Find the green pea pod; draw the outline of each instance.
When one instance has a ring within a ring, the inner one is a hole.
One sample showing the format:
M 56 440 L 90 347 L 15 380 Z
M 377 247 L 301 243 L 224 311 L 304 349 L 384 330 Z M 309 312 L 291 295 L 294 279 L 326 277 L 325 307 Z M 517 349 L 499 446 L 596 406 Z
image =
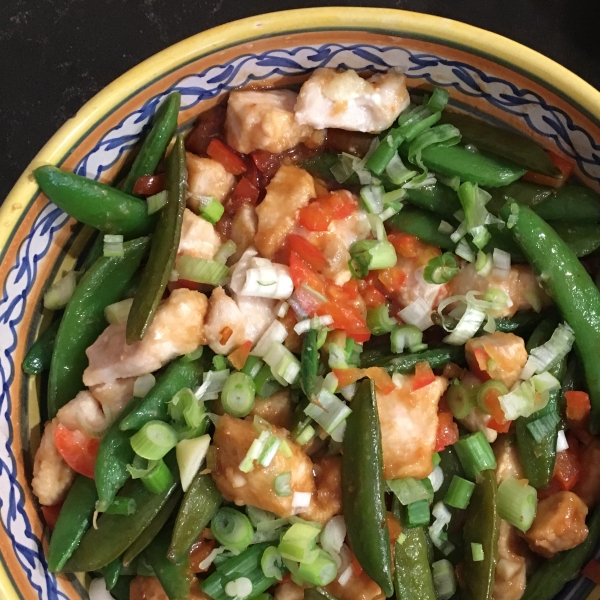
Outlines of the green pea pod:
M 535 209 L 548 199 L 555 191 L 553 188 L 520 180 L 514 182 L 507 186 L 498 188 L 491 188 L 489 191 L 492 197 L 486 205 L 486 208 L 492 213 L 497 214 L 507 201 L 512 200 L 536 210 Z
M 399 355 L 389 354 L 389 349 L 383 352 L 380 350 L 367 350 L 361 356 L 361 367 L 380 366 L 384 368 L 388 373 L 396 373 L 409 374 L 414 372 L 415 365 L 419 362 L 428 362 L 432 369 L 437 369 L 442 368 L 451 361 L 460 365 L 465 364 L 465 360 L 464 347 L 452 346 L 441 346 L 418 353 L 403 355 Z
M 551 222 L 552 226 L 558 234 L 567 244 L 577 257 L 584 257 L 591 253 L 600 247 L 600 225 L 596 224 L 589 224 L 562 222 Z
M 127 342 L 131 344 L 142 339 L 154 316 L 165 290 L 174 265 L 180 236 L 185 202 L 187 175 L 185 150 L 183 137 L 179 136 L 167 159 L 166 180 L 167 199 L 166 204 L 160 212 L 147 263 L 144 268 L 139 288 L 136 294 L 128 317 L 126 334 Z
M 319 356 L 317 346 L 317 329 L 310 329 L 304 336 L 301 359 L 301 368 L 300 372 L 302 389 L 307 397 L 311 399 L 315 391 L 319 361 Z
M 119 426 L 125 418 L 141 404 L 142 398 L 132 399 L 102 438 L 95 463 L 95 477 L 98 499 L 97 510 L 104 513 L 114 500 L 115 496 L 130 476 L 126 466 L 131 464 L 135 455 L 130 442 L 131 435 L 122 431 Z
M 130 600 L 130 587 L 133 576 L 121 576 L 117 581 L 114 587 L 110 590 L 111 596 L 117 600 Z
M 103 569 L 103 573 L 107 589 L 110 591 L 116 586 L 119 578 L 121 574 L 123 565 L 120 558 L 117 558 L 110 563 Z
M 465 478 L 464 470 L 456 453 L 456 452 L 452 446 L 448 446 L 439 453 L 440 459 L 440 466 L 444 474 L 444 478 L 440 487 L 434 494 L 434 503 L 436 503 L 443 500 L 450 486 L 452 480 L 455 475 L 459 477 Z
M 600 372 L 597 367 L 600 360 L 600 292 L 576 256 L 552 228 L 529 208 L 521 206 L 518 209 L 516 222 L 511 230 L 517 242 L 538 274 L 543 274 L 544 285 L 549 291 L 564 318 L 574 331 L 576 347 L 579 353 L 585 374 L 592 407 L 590 426 L 592 433 L 597 433 L 600 427 Z M 511 207 L 507 205 L 500 211 L 503 218 L 508 219 L 511 213 Z
M 202 475 L 198 473 L 185 494 L 176 519 L 168 552 L 168 559 L 174 562 L 181 561 L 188 553 L 192 545 L 198 538 L 202 531 L 208 524 L 216 513 L 222 501 L 221 495 L 209 474 Z
M 141 534 L 127 549 L 124 553 L 122 558 L 122 562 L 125 567 L 129 566 L 151 543 L 170 517 L 175 509 L 181 498 L 181 489 L 178 487 L 149 525 Z
M 163 588 L 169 600 L 187 600 L 190 595 L 190 588 L 194 575 L 189 566 L 189 560 L 188 555 L 180 562 L 174 564 L 167 559 L 167 552 L 170 542 L 170 527 L 164 527 L 144 552 L 144 556 L 153 569 Z
M 395 591 L 397 600 L 435 600 L 436 598 L 428 555 L 428 548 L 427 537 L 422 526 L 403 530 L 402 543 L 398 540 L 395 544 L 394 559 L 395 563 L 394 574 Z M 398 500 L 394 497 L 392 505 L 392 512 L 400 521 L 400 506 Z
M 92 234 L 93 242 L 87 244 L 86 248 L 80 256 L 81 264 L 77 266 L 77 270 L 85 272 L 90 269 L 99 258 L 103 256 L 104 244 L 104 238 L 103 234 L 95 230 Z
M 60 318 L 57 318 L 45 329 L 33 344 L 27 353 L 23 361 L 22 366 L 23 371 L 30 375 L 36 375 L 50 368 L 51 360 L 56 337 L 60 324 Z
M 342 496 L 348 537 L 355 556 L 368 576 L 380 586 L 386 597 L 390 597 L 393 593 L 390 541 L 385 504 L 385 484 L 383 476 L 381 436 L 374 386 L 372 381 L 364 380 L 359 385 L 352 403 L 352 412 L 347 420 L 347 427 L 343 444 L 342 467 Z
M 600 196 L 589 188 L 577 185 L 566 185 L 554 191 L 541 205 L 535 207 L 535 212 L 543 219 L 549 221 L 591 223 L 595 223 L 600 222 Z
M 60 408 L 74 397 L 83 387 L 82 376 L 88 362 L 85 351 L 98 337 L 107 325 L 104 313 L 105 307 L 122 299 L 123 291 L 145 256 L 149 238 L 139 238 L 124 244 L 124 257 L 101 257 L 84 275 L 77 286 L 65 310 L 56 338 L 50 367 L 48 389 L 48 415 L 51 420 Z
M 572 549 L 558 553 L 554 557 L 543 562 L 539 569 L 528 578 L 526 590 L 521 600 L 551 600 L 561 591 L 565 584 L 576 577 L 584 565 L 593 555 L 594 550 L 600 538 L 600 507 L 596 507 L 587 522 L 589 532 L 587 538 L 579 545 Z
M 79 544 L 85 533 L 89 528 L 91 524 L 97 498 L 94 481 L 82 475 L 78 475 L 69 491 L 61 510 L 51 537 L 48 554 L 48 567 L 51 572 L 60 572 Z
M 441 123 L 450 123 L 460 130 L 462 137 L 462 143 L 474 145 L 478 150 L 497 156 L 529 171 L 546 175 L 560 180 L 562 176 L 561 172 L 553 163 L 546 151 L 530 138 L 506 129 L 494 126 L 480 119 L 467 115 L 445 111 L 442 115 Z
M 136 512 L 131 515 L 121 515 L 104 513 L 97 519 L 97 528 L 89 529 L 83 537 L 79 545 L 63 569 L 64 572 L 97 571 L 122 555 L 125 551 L 142 533 L 151 523 L 180 485 L 177 476 L 168 490 L 159 494 L 155 494 L 146 489 L 141 480 L 129 480 L 122 489 L 121 496 L 133 499 L 136 504 Z M 177 467 L 172 455 L 168 455 L 167 463 L 173 473 L 177 473 Z
M 149 234 L 154 228 L 156 217 L 148 214 L 146 203 L 141 200 L 105 184 L 47 165 L 35 169 L 33 173 L 37 183 L 49 199 L 72 217 L 85 224 L 92 226 L 106 234 L 120 234 L 129 239 Z
M 120 187 L 126 193 L 131 194 L 136 182 L 139 177 L 153 174 L 176 130 L 181 98 L 180 92 L 173 92 L 168 96 L 155 113 L 153 125 L 145 139 L 135 159 L 127 176 Z
M 133 410 L 123 418 L 118 427 L 123 431 L 138 430 L 147 422 L 153 420 L 168 421 L 168 404 L 176 393 L 184 388 L 194 388 L 202 383 L 202 375 L 211 363 L 210 353 L 205 351 L 200 359 L 188 363 L 183 357 L 172 362 L 158 378 L 156 383 L 139 405 L 134 406 Z
M 456 192 L 449 187 L 438 182 L 434 184 L 413 189 L 407 189 L 405 198 L 410 203 L 421 209 L 435 213 L 447 221 L 453 223 L 455 219 L 454 215 L 457 211 L 462 210 L 462 206 Z
M 493 591 L 500 521 L 497 510 L 497 485 L 494 470 L 481 471 L 467 509 L 466 520 L 463 531 L 466 551 L 464 557 L 465 592 L 467 600 L 491 600 Z M 483 546 L 484 559 L 480 561 L 473 561 L 471 543 L 477 543 Z

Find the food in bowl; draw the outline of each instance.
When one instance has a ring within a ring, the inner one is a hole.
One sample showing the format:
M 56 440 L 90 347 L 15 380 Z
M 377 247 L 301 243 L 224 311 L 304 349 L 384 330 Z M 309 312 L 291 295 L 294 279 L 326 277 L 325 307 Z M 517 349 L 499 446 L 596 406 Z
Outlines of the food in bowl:
M 48 420 L 35 460 L 32 487 L 50 524 L 55 519 L 48 555 L 50 571 L 92 573 L 92 591 L 120 597 L 215 598 L 305 597 L 310 598 L 451 598 L 458 590 L 472 598 L 551 597 L 586 561 L 600 534 L 600 483 L 595 464 L 600 401 L 596 371 L 600 294 L 586 270 L 594 271 L 593 253 L 600 245 L 600 228 L 573 219 L 572 206 L 580 201 L 595 216 L 600 200 L 590 189 L 569 182 L 573 166 L 525 137 L 447 109 L 449 93 L 440 88 L 408 91 L 401 71 L 371 75 L 319 68 L 298 89 L 236 90 L 225 102 L 201 114 L 190 133 L 174 138 L 180 99 L 176 92 L 165 100 L 127 173 L 111 187 L 47 165 L 33 171 L 43 193 L 69 214 L 99 232 L 83 263 L 54 284 L 45 295 L 46 308 L 65 310 L 28 353 L 23 368 L 34 375 L 48 368 Z

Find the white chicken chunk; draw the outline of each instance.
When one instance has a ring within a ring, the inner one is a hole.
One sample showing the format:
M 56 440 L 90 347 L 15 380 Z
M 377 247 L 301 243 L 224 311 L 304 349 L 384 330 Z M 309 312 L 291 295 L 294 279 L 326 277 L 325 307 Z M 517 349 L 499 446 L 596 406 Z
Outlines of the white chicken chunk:
M 240 310 L 236 302 L 226 294 L 222 287 L 216 287 L 211 294 L 205 328 L 206 341 L 213 351 L 218 354 L 228 354 L 234 350 L 246 341 L 246 317 Z M 252 316 L 248 315 L 248 321 Z
M 312 126 L 301 124 L 295 120 L 294 109 L 298 97 L 295 92 L 289 90 L 243 91 L 233 91 L 228 100 L 226 121 L 225 125 L 228 144 L 237 151 L 246 154 L 256 150 L 262 150 L 274 153 L 280 153 L 292 148 L 302 142 L 306 142 L 310 145 L 317 146 L 324 141 L 324 132 L 315 132 Z
M 183 215 L 182 227 L 178 250 L 178 254 L 185 254 L 197 258 L 201 258 L 211 260 L 214 256 L 221 245 L 221 240 L 213 225 L 203 218 L 196 215 L 190 210 L 186 208 Z
M 290 388 L 285 388 L 276 392 L 267 398 L 256 397 L 254 407 L 249 415 L 257 415 L 272 424 L 290 430 L 293 428 L 293 421 L 294 405 L 292 402 Z
M 333 517 L 342 513 L 341 463 L 342 464 L 341 456 L 325 456 L 319 462 L 314 465 L 315 482 L 316 488 L 309 507 L 305 511 L 300 513 L 300 517 L 310 521 L 318 522 L 324 525 Z
M 103 411 L 112 419 L 116 418 L 133 397 L 133 388 L 137 377 L 129 377 L 115 380 L 114 382 L 99 384 L 91 387 L 90 391 L 95 398 L 99 401 L 103 408 Z
M 186 164 L 188 173 L 187 188 L 187 206 L 198 214 L 200 205 L 203 199 L 209 197 L 215 197 L 220 203 L 225 201 L 235 186 L 236 182 L 235 176 L 228 172 L 221 163 L 209 158 L 202 158 L 187 151 L 186 156 Z
M 501 519 L 499 534 L 497 559 L 492 600 L 520 600 L 524 593 L 526 585 L 526 567 L 525 550 L 523 546 L 523 542 L 515 528 L 505 521 Z
M 255 207 L 245 202 L 237 211 L 233 217 L 231 225 L 230 238 L 236 245 L 236 251 L 231 257 L 229 264 L 233 264 L 237 262 L 245 251 L 254 244 L 254 238 L 257 232 L 258 220 Z
M 413 477 L 419 479 L 427 477 L 433 470 L 432 460 L 436 439 L 438 420 L 438 403 L 448 384 L 447 378 L 437 376 L 434 382 L 413 392 L 414 375 L 394 379 L 402 384 L 388 395 L 377 392 L 377 403 L 381 428 L 384 474 L 386 479 Z
M 308 204 L 310 199 L 316 196 L 314 181 L 309 173 L 295 166 L 284 166 L 280 167 L 266 189 L 266 196 L 256 210 L 258 217 L 258 226 L 255 241 L 258 251 L 265 257 L 271 259 L 284 243 L 286 237 L 292 230 L 297 220 L 299 210 Z
M 291 581 L 287 581 L 277 585 L 274 594 L 274 600 L 304 600 L 304 587 L 300 586 L 295 583 Z
M 449 289 L 449 295 L 463 295 L 470 291 L 475 291 L 483 294 L 490 289 L 502 290 L 511 300 L 505 308 L 489 312 L 494 318 L 511 317 L 518 311 L 531 310 L 539 310 L 543 307 L 549 305 L 551 301 L 538 282 L 531 267 L 523 265 L 512 265 L 506 278 L 499 277 L 492 272 L 486 277 L 478 274 L 474 264 L 467 264 L 461 268 L 459 272 L 447 285 Z
M 397 117 L 409 104 L 410 100 L 403 73 L 392 71 L 382 74 L 376 74 L 367 80 L 362 78 L 353 70 L 339 71 L 327 68 L 318 68 L 303 85 L 300 91 L 296 105 L 296 121 L 301 124 L 307 124 L 319 129 L 332 128 L 375 133 L 380 132 L 392 126 Z
M 216 448 L 216 465 L 212 473 L 213 479 L 226 500 L 234 502 L 238 505 L 251 505 L 274 513 L 281 517 L 291 517 L 296 511 L 293 505 L 294 493 L 299 492 L 313 494 L 315 487 L 313 475 L 313 463 L 297 444 L 290 440 L 288 431 L 272 426 L 272 433 L 285 440 L 290 448 L 292 456 L 286 456 L 281 451 L 277 453 L 268 467 L 262 467 L 255 463 L 253 470 L 247 473 L 240 470 L 239 466 L 245 457 L 252 443 L 259 435 L 251 421 L 241 420 L 226 414 L 220 418 L 212 440 Z M 292 494 L 288 496 L 277 496 L 274 490 L 275 476 L 291 472 L 290 487 Z
M 72 431 L 79 430 L 92 437 L 98 438 L 102 436 L 111 423 L 111 419 L 106 415 L 97 399 L 88 391 L 83 391 L 78 393 L 76 397 L 61 408 L 57 413 L 56 417 L 59 423 L 63 425 L 68 429 Z
M 501 436 L 494 445 L 493 448 L 496 459 L 496 477 L 498 484 L 508 478 L 512 477 L 520 480 L 524 478 L 524 473 L 519 458 L 516 444 L 511 442 L 510 438 L 506 436 Z
M 244 296 L 234 293 L 233 297 L 242 315 L 245 315 L 246 320 L 245 331 L 245 340 L 249 340 L 256 343 L 274 320 L 276 317 L 274 310 L 278 300 L 253 296 Z
M 90 365 L 84 370 L 83 381 L 88 386 L 114 382 L 118 379 L 143 375 L 155 371 L 176 357 L 193 351 L 206 342 L 204 331 L 204 318 L 207 308 L 207 300 L 205 295 L 182 287 L 173 291 L 167 300 L 161 303 L 150 326 L 142 340 L 131 345 L 127 344 L 125 334 L 126 324 L 112 324 L 108 326 L 95 343 L 86 350 Z

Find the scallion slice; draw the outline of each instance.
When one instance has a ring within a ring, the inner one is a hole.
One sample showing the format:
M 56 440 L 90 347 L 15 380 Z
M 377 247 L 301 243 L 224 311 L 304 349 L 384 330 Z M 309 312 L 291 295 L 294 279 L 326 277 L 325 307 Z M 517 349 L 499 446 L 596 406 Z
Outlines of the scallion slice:
M 301 562 L 298 569 L 298 576 L 306 583 L 318 586 L 326 586 L 332 582 L 337 577 L 337 565 L 331 556 L 323 550 L 319 550 L 316 557 L 311 563 Z
M 465 509 L 468 505 L 474 489 L 475 484 L 456 475 L 454 475 L 444 498 L 444 503 L 454 508 L 461 509 Z
M 426 282 L 432 284 L 444 284 L 451 280 L 459 271 L 456 261 L 453 255 L 448 252 L 429 260 L 423 271 L 423 277 Z
M 494 453 L 483 432 L 479 431 L 459 439 L 453 446 L 456 451 L 460 461 L 467 476 L 472 479 L 475 479 L 481 471 L 488 469 L 495 469 L 497 465 Z
M 65 307 L 71 298 L 75 289 L 77 281 L 76 282 L 77 275 L 75 271 L 70 271 L 64 275 L 61 279 L 52 284 L 52 285 L 44 295 L 43 302 L 45 308 L 51 310 L 56 310 Z
M 229 377 L 225 383 L 221 395 L 221 401 L 226 412 L 236 417 L 244 417 L 250 413 L 254 407 L 255 397 L 255 385 L 253 380 L 248 374 L 241 372 L 234 372 Z
M 225 264 L 230 257 L 236 252 L 237 246 L 233 240 L 227 240 L 224 244 L 220 246 L 213 258 L 214 261 L 219 262 Z
M 148 460 L 157 460 L 161 459 L 172 449 L 176 446 L 178 440 L 176 431 L 169 425 L 161 421 L 155 420 L 148 422 L 137 432 L 131 437 L 131 445 L 136 454 Z
M 463 345 L 476 334 L 486 317 L 486 313 L 470 306 L 467 306 L 467 308 L 456 327 L 449 335 L 444 338 L 444 342 L 452 345 L 461 346 Z
M 261 559 L 261 567 L 265 576 L 268 577 L 273 577 L 280 581 L 283 579 L 283 563 L 282 556 L 278 549 L 274 546 L 266 547 Z
M 437 600 L 448 600 L 453 597 L 456 592 L 457 587 L 456 582 L 456 578 L 453 565 L 446 558 L 435 562 L 431 565 L 434 585 Z
M 122 235 L 113 235 L 105 234 L 103 240 L 104 244 L 103 249 L 103 253 L 104 257 L 118 257 L 120 258 L 124 256 L 124 244 Z
M 265 467 L 269 467 L 276 454 L 282 444 L 283 440 L 277 436 L 273 434 L 271 434 L 265 443 L 265 445 L 259 457 L 258 461 L 261 466 Z
M 484 382 L 476 391 L 476 402 L 479 408 L 483 413 L 488 414 L 490 413 L 490 408 L 487 403 L 489 395 L 492 394 L 492 398 L 497 398 L 506 394 L 510 391 L 502 381 L 492 379 Z
M 471 543 L 471 548 L 472 558 L 473 562 L 478 562 L 483 561 L 484 557 L 484 553 L 482 544 L 478 543 Z
M 531 526 L 535 517 L 537 508 L 537 491 L 531 486 L 526 484 L 526 480 L 518 480 L 511 476 L 502 481 L 498 488 L 498 512 L 500 517 L 513 525 L 525 533 Z
M 254 379 L 264 364 L 262 360 L 257 356 L 251 355 L 247 358 L 246 362 L 240 372 L 247 374 Z
M 202 356 L 204 350 L 204 346 L 199 346 L 197 349 L 183 356 L 180 360 L 185 363 L 192 362 L 198 359 Z
M 360 192 L 360 196 L 368 213 L 375 214 L 379 214 L 383 209 L 383 200 L 384 190 L 382 186 L 378 185 L 370 185 L 361 188 Z
M 224 207 L 215 197 L 211 197 L 209 201 L 205 204 L 200 204 L 200 216 L 210 223 L 214 225 L 220 220 L 224 213 Z
M 408 157 L 408 161 L 418 165 L 427 173 L 427 169 L 422 160 L 421 155 L 423 150 L 430 146 L 450 146 L 458 144 L 462 138 L 459 130 L 451 124 L 443 124 L 431 128 L 418 135 L 412 142 L 409 148 Z
M 150 215 L 155 213 L 162 209 L 166 203 L 167 199 L 167 192 L 168 191 L 164 190 L 154 195 L 147 197 L 146 201 L 147 203 L 147 213 Z
M 393 183 L 399 186 L 403 184 L 412 178 L 417 175 L 417 171 L 409 169 L 405 166 L 397 152 L 396 152 L 385 168 L 385 172 Z M 387 194 L 384 194 L 384 202 L 385 202 Z M 405 192 L 402 190 L 402 198 Z
M 402 516 L 403 514 L 402 525 L 408 528 L 422 527 L 428 525 L 430 521 L 430 509 L 428 500 L 422 499 L 403 507 Z
M 363 278 L 368 274 L 369 270 L 383 269 L 395 266 L 397 259 L 396 253 L 393 245 L 388 240 L 361 240 L 350 245 L 350 257 L 349 266 L 351 274 L 356 278 Z
M 301 563 L 311 563 L 317 558 L 319 551 L 316 545 L 316 540 L 320 533 L 320 528 L 315 527 L 307 523 L 294 523 L 283 536 L 278 548 L 283 558 Z
M 162 493 L 168 489 L 173 483 L 173 476 L 170 470 L 164 461 L 159 459 L 152 470 L 140 478 L 143 484 L 151 493 L 158 494 Z
M 395 327 L 391 334 L 391 349 L 393 353 L 401 353 L 408 348 L 411 353 L 417 353 L 427 348 L 427 345 L 422 343 L 423 337 L 423 333 L 417 326 L 405 324 Z
M 267 430 L 261 432 L 258 438 L 254 439 L 244 458 L 238 468 L 243 472 L 247 473 L 253 470 L 254 466 L 254 461 L 258 460 L 264 449 L 266 442 L 270 434 Z
M 219 509 L 211 521 L 211 530 L 215 538 L 220 543 L 228 549 L 240 552 L 249 546 L 252 541 L 254 533 L 252 525 L 247 516 L 239 511 L 228 507 L 224 507 Z
M 472 396 L 469 390 L 458 380 L 453 380 L 446 393 L 446 401 L 453 415 L 457 419 L 463 419 L 473 410 L 474 404 Z
M 433 112 L 439 112 L 443 111 L 447 104 L 450 96 L 448 91 L 444 89 L 439 87 L 435 87 L 432 94 L 427 103 L 427 107 Z
M 309 402 L 304 411 L 306 415 L 310 417 L 320 425 L 328 434 L 332 434 L 333 432 L 352 412 L 345 402 L 326 390 L 322 389 L 318 394 L 316 402 Z
M 382 335 L 386 333 L 390 333 L 398 323 L 394 318 L 390 317 L 389 312 L 389 307 L 387 304 L 383 304 L 375 308 L 368 310 L 366 319 L 367 325 L 371 332 L 375 335 Z
M 279 497 L 288 497 L 292 495 L 291 486 L 291 472 L 286 472 L 276 476 L 274 479 L 274 485 L 273 483 L 275 494 Z
M 420 500 L 430 500 L 430 493 L 423 481 L 410 477 L 407 478 L 388 480 L 387 485 L 398 499 L 403 506 L 407 506 Z
M 181 254 L 176 261 L 176 268 L 180 279 L 217 286 L 220 285 L 229 274 L 230 270 L 227 266 L 220 262 L 200 258 L 196 258 L 186 254 Z

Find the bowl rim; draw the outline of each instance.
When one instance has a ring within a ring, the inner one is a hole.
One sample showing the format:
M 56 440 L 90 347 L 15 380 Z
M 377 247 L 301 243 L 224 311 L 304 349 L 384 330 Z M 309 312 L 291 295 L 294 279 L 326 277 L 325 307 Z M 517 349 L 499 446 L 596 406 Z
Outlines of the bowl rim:
M 570 104 L 595 121 L 600 121 L 600 92 L 569 70 L 538 52 L 501 35 L 457 21 L 432 15 L 396 9 L 361 7 L 348 11 L 346 7 L 329 6 L 325 7 L 289 10 L 258 15 L 230 22 L 201 32 L 178 42 L 151 56 L 120 76 L 95 95 L 49 139 L 22 173 L 0 207 L 0 259 L 4 255 L 11 242 L 12 237 L 39 191 L 31 172 L 36 166 L 61 163 L 73 148 L 109 113 L 126 102 L 136 91 L 188 63 L 199 58 L 254 39 L 279 36 L 305 31 L 350 30 L 365 30 L 415 38 L 424 38 L 447 46 L 467 50 L 525 75 L 562 97 Z M 20 597 L 0 558 L 0 595 L 8 599 Z

